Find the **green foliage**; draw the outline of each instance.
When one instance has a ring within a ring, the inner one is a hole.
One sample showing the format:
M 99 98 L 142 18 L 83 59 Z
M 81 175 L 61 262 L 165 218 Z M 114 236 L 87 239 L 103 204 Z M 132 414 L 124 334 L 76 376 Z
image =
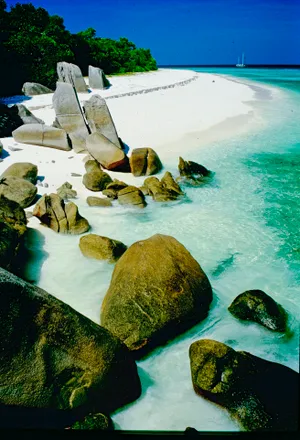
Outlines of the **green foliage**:
M 76 63 L 81 69 L 83 74 L 87 76 L 89 64 L 102 68 L 106 74 L 133 72 L 141 72 L 158 69 L 155 61 L 152 57 L 149 49 L 139 49 L 125 37 L 118 40 L 96 37 L 96 29 L 90 28 L 73 35 L 65 29 L 63 18 L 56 15 L 52 16 L 43 8 L 36 8 L 31 4 L 17 4 L 11 7 L 10 12 L 6 11 L 7 6 L 5 0 L 0 0 L 0 51 L 1 69 L 0 96 L 7 96 L 20 93 L 24 81 L 37 82 L 54 89 L 57 78 L 56 68 L 57 62 L 64 61 Z

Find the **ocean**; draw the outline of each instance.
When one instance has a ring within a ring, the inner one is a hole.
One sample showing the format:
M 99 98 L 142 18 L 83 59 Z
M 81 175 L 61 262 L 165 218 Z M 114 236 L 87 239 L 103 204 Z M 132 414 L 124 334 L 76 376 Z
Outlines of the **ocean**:
M 155 350 L 146 358 L 137 363 L 143 390 L 142 396 L 135 402 L 115 412 L 113 418 L 116 429 L 133 430 L 183 430 L 189 425 L 201 431 L 239 431 L 240 427 L 223 409 L 196 395 L 192 387 L 188 351 L 191 343 L 201 338 L 210 338 L 227 344 L 237 350 L 243 350 L 268 360 L 278 362 L 299 371 L 299 316 L 300 247 L 299 238 L 300 198 L 300 70 L 276 69 L 191 69 L 224 76 L 231 80 L 246 83 L 256 91 L 257 100 L 252 103 L 261 121 L 254 130 L 191 150 L 185 145 L 182 153 L 183 159 L 197 161 L 215 173 L 213 182 L 200 188 L 185 188 L 187 200 L 168 204 L 157 204 L 150 200 L 147 209 L 138 212 L 120 207 L 115 207 L 112 215 L 109 210 L 100 214 L 86 206 L 84 201 L 78 203 L 80 213 L 91 222 L 94 233 L 120 240 L 128 245 L 157 233 L 172 235 L 188 249 L 204 270 L 213 286 L 214 296 L 208 317 L 202 322 L 166 345 Z M 31 229 L 26 244 L 31 254 L 24 272 L 26 278 L 36 280 L 37 284 L 98 323 L 101 303 L 109 284 L 113 268 L 105 263 L 89 260 L 80 255 L 75 237 L 61 236 L 54 240 L 52 231 L 43 229 L 43 235 Z M 256 324 L 238 321 L 226 309 L 237 295 L 248 289 L 262 289 L 282 305 L 289 312 L 289 332 L 285 335 L 275 333 Z M 173 173 L 177 173 L 175 165 L 167 169 Z

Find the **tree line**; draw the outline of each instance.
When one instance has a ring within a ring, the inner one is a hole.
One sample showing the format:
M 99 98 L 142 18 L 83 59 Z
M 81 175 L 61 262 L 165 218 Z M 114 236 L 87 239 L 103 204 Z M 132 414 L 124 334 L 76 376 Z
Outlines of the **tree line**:
M 21 93 L 22 84 L 27 81 L 40 83 L 54 90 L 57 79 L 56 67 L 57 62 L 64 61 L 74 63 L 81 68 L 83 75 L 87 75 L 89 65 L 102 68 L 106 74 L 111 74 L 131 72 L 143 72 L 157 69 L 156 61 L 152 56 L 149 49 L 138 48 L 126 38 L 115 40 L 108 38 L 96 37 L 96 29 L 90 28 L 76 34 L 70 33 L 65 27 L 63 18 L 57 15 L 51 15 L 42 7 L 35 8 L 32 4 L 22 4 L 18 3 L 7 11 L 7 5 L 4 0 L 0 0 L 0 96 L 8 96 Z

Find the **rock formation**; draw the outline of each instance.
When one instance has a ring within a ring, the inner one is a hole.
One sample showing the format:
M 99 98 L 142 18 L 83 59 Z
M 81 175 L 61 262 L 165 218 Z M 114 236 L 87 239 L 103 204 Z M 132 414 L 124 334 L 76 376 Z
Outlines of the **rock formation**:
M 109 183 L 103 193 L 105 195 L 109 198 L 113 199 L 117 199 L 118 197 L 118 192 L 123 189 L 129 186 L 124 182 L 117 179 L 115 179 L 110 183 Z
M 71 141 L 73 149 L 77 153 L 86 152 L 86 138 L 90 132 L 88 125 L 87 125 L 76 93 L 71 84 L 60 82 L 58 82 L 52 101 L 53 101 L 53 105 L 56 115 L 56 119 L 54 126 L 58 128 L 63 128 L 67 133 Z
M 93 95 L 89 100 L 84 102 L 83 106 L 86 117 L 92 132 L 92 133 L 96 132 L 100 133 L 117 147 L 123 149 L 118 136 L 116 128 L 109 110 L 106 103 L 105 99 L 98 95 Z
M 21 162 L 16 162 L 11 165 L 2 173 L 1 178 L 5 178 L 9 176 L 17 177 L 28 181 L 35 185 L 37 180 L 38 170 L 37 166 L 31 163 Z
M 81 409 L 83 415 L 92 412 L 110 412 L 140 397 L 141 388 L 136 365 L 126 347 L 107 330 L 99 326 L 43 290 L 26 282 L 0 268 L 0 330 L 1 346 L 0 357 L 2 386 L 0 388 L 0 399 L 2 404 L 30 408 L 48 408 L 64 410 Z
M 0 196 L 2 195 L 8 199 L 16 202 L 23 208 L 30 206 L 33 202 L 36 196 L 37 192 L 37 188 L 32 183 L 27 180 L 20 178 L 12 176 L 8 176 L 0 179 Z
M 175 200 L 180 196 L 184 194 L 179 185 L 175 181 L 171 173 L 167 171 L 160 182 L 157 177 L 152 176 L 145 179 L 143 186 L 144 186 L 148 193 L 155 201 L 159 202 L 163 202 Z
M 126 186 L 126 187 L 117 192 L 117 194 L 118 202 L 122 205 L 127 205 L 132 206 L 136 208 L 143 208 L 147 206 L 144 195 L 140 189 L 134 186 Z M 113 191 L 109 189 L 105 191 Z
M 23 124 L 45 124 L 43 120 L 34 116 L 26 106 L 22 104 L 17 104 L 16 106 L 18 109 L 18 113 L 23 122 Z
M 25 82 L 23 85 L 22 90 L 23 94 L 27 96 L 32 96 L 44 94 L 53 93 L 53 91 L 47 87 L 42 85 L 38 83 L 30 82 Z
M 228 308 L 231 314 L 237 318 L 244 320 L 253 321 L 258 323 L 272 330 L 282 332 L 286 331 L 287 319 L 287 314 L 282 307 L 282 306 L 275 302 L 271 297 L 261 290 L 249 290 L 237 296 Z
M 206 317 L 212 297 L 212 289 L 208 279 L 198 263 L 191 255 L 184 246 L 171 236 L 157 234 L 146 240 L 139 241 L 130 246 L 116 264 L 112 277 L 110 286 L 102 303 L 101 316 L 101 324 L 122 340 L 128 348 L 139 356 L 145 354 L 153 348 L 165 342 L 191 327 Z
M 89 77 L 89 87 L 93 88 L 94 89 L 104 89 L 110 86 L 110 84 L 105 75 L 103 70 L 99 68 L 89 65 L 89 71 L 88 69 Z
M 236 418 L 243 428 L 249 431 L 264 430 L 297 430 L 299 415 L 299 374 L 291 369 L 282 365 L 262 359 L 244 351 L 236 351 L 224 344 L 213 340 L 203 339 L 193 343 L 189 350 L 192 380 L 195 391 L 202 396 L 226 408 L 232 417 Z
M 67 204 L 56 194 L 51 193 L 50 195 L 45 194 L 37 203 L 33 211 L 33 215 L 39 219 L 43 225 L 48 227 L 59 233 L 72 234 L 81 234 L 89 230 L 89 222 L 78 213 L 78 208 L 74 203 L 70 202 Z
M 194 186 L 197 186 L 205 183 L 206 179 L 211 176 L 211 172 L 203 166 L 195 162 L 191 161 L 186 161 L 179 157 L 179 162 L 178 167 L 180 175 L 180 180 L 184 183 Z
M 58 62 L 57 65 L 57 71 L 58 77 L 60 82 L 63 82 L 68 83 L 75 87 L 76 91 L 79 92 L 87 92 L 88 90 L 80 68 L 78 66 L 71 63 L 63 62 Z
M 0 196 L 0 266 L 9 270 L 18 253 L 22 239 L 27 229 L 27 221 L 25 213 L 18 203 L 7 199 L 3 196 Z
M 61 150 L 68 151 L 71 149 L 69 145 L 68 139 L 65 130 L 37 123 L 38 124 L 25 124 L 13 131 L 13 136 L 15 141 L 17 142 L 36 145 L 53 148 Z
M 162 170 L 162 164 L 157 154 L 153 149 L 149 148 L 136 148 L 135 150 L 134 148 L 130 157 L 130 165 L 131 171 L 134 176 L 141 176 L 145 175 L 147 176 L 155 174 Z
M 86 147 L 91 156 L 95 158 L 103 167 L 109 170 L 119 171 L 124 172 L 130 172 L 128 157 L 125 155 L 124 151 L 119 148 L 107 138 L 102 134 L 98 132 L 94 132 L 86 138 Z
M 127 247 L 122 242 L 105 237 L 94 234 L 89 234 L 81 237 L 79 244 L 80 249 L 84 256 L 100 260 L 106 260 L 110 263 L 115 263 L 122 255 L 126 251 Z
M 112 202 L 107 198 L 103 198 L 90 196 L 86 199 L 88 205 L 93 207 L 98 206 L 104 207 L 108 207 L 112 206 Z
M 103 191 L 112 180 L 110 176 L 102 170 L 98 162 L 94 160 L 88 160 L 85 164 L 85 168 L 87 172 L 83 177 L 83 183 L 88 190 L 95 191 Z
M 68 182 L 66 182 L 58 188 L 57 189 L 57 193 L 60 198 L 66 200 L 73 198 L 76 198 L 77 194 L 77 192 L 76 191 L 72 189 L 72 185 Z

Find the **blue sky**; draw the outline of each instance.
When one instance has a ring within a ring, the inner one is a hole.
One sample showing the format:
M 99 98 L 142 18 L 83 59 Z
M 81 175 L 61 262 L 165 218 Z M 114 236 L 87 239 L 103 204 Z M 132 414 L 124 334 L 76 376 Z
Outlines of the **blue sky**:
M 64 17 L 66 28 L 75 33 L 88 27 L 96 28 L 97 36 L 113 38 L 126 37 L 140 47 L 149 48 L 159 64 L 233 64 L 237 62 L 237 58 L 244 50 L 246 57 L 246 62 L 250 64 L 300 64 L 300 0 L 105 0 L 30 0 L 34 5 L 43 7 L 51 13 Z M 14 5 L 18 1 L 6 0 L 8 5 Z M 31 2 L 19 0 L 20 4 Z

